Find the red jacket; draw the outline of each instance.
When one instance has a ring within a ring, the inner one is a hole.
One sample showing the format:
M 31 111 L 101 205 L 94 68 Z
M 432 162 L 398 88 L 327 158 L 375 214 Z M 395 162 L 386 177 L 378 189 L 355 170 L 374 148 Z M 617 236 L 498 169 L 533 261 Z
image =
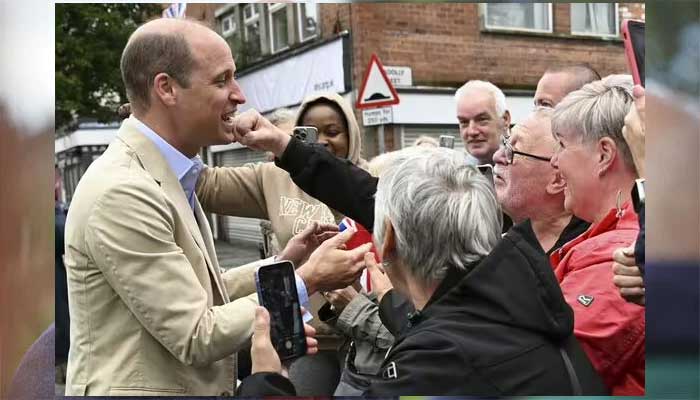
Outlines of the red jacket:
M 634 242 L 639 231 L 638 216 L 634 211 L 631 202 L 626 202 L 620 211 L 613 209 L 599 222 L 591 226 L 588 230 L 553 253 L 549 258 L 565 298 L 574 311 L 574 333 L 594 366 L 614 395 L 644 395 L 645 369 L 645 308 L 622 299 L 617 288 L 613 283 L 612 254 L 615 249 L 628 246 Z

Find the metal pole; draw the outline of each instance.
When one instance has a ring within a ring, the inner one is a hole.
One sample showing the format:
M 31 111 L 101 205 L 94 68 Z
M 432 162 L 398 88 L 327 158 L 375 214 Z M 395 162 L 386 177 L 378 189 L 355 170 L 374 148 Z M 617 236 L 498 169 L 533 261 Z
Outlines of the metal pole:
M 378 154 L 383 154 L 385 151 L 384 127 L 382 123 L 381 125 L 379 125 L 377 130 L 378 144 Z

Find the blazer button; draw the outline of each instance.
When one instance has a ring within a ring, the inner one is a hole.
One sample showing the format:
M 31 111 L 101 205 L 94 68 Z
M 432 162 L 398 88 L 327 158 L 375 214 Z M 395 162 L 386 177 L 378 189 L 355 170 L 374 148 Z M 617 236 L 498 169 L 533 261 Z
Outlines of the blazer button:
M 225 392 L 222 392 L 220 396 L 223 397 L 231 397 L 231 393 L 227 391 L 223 391 Z

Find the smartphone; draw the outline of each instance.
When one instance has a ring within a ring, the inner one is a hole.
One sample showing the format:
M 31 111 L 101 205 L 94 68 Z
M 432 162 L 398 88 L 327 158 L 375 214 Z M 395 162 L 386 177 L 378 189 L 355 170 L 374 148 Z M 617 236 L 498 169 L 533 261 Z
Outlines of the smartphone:
M 270 315 L 271 331 L 271 340 L 281 360 L 286 360 L 302 356 L 307 351 L 304 327 L 296 286 L 293 263 L 289 261 L 283 261 L 262 266 L 255 271 L 255 278 L 259 304 L 267 309 Z
M 644 86 L 645 82 L 645 22 L 634 20 L 624 20 L 622 26 L 622 32 L 625 49 L 626 58 L 632 74 L 634 83 Z
M 311 144 L 312 143 L 316 143 L 318 139 L 318 131 L 316 127 L 308 126 L 298 126 L 293 128 L 293 136 L 299 140 L 303 142 Z
M 439 147 L 444 147 L 452 149 L 454 149 L 455 137 L 450 135 L 440 135 L 439 140 Z

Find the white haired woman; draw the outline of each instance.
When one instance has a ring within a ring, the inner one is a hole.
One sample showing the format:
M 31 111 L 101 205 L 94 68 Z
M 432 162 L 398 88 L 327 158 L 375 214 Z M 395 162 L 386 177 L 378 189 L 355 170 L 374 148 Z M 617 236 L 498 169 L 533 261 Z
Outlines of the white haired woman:
M 531 257 L 537 250 L 536 245 L 509 235 L 501 239 L 499 219 L 500 213 L 492 186 L 475 167 L 467 165 L 467 155 L 450 149 L 440 148 L 405 153 L 395 158 L 379 180 L 376 195 L 374 226 L 375 240 L 384 261 L 382 270 L 369 255 L 364 258 L 374 274 L 385 271 L 394 287 L 411 301 L 417 311 L 411 315 L 407 329 L 399 336 L 385 358 L 379 379 L 373 381 L 365 395 L 371 396 L 420 395 L 528 395 L 602 393 L 594 372 L 572 338 L 573 316 L 563 297 L 545 257 Z M 269 361 L 271 344 L 263 343 L 267 326 L 256 326 L 253 350 L 253 375 L 243 382 L 239 395 L 279 394 L 279 388 L 270 377 L 282 370 Z
M 633 208 L 630 192 L 634 185 L 637 174 L 631 151 L 623 136 L 624 119 L 633 104 L 631 75 L 611 75 L 600 81 L 592 82 L 566 96 L 556 107 L 552 119 L 552 131 L 559 145 L 550 163 L 558 170 L 565 182 L 565 207 L 576 216 L 592 224 L 587 231 L 552 254 L 551 261 L 563 292 L 575 315 L 575 333 L 596 369 L 614 395 L 644 395 L 645 377 L 645 318 L 644 307 L 624 301 L 613 283 L 613 263 L 612 252 L 619 247 L 628 246 L 635 241 L 639 230 L 638 217 Z

